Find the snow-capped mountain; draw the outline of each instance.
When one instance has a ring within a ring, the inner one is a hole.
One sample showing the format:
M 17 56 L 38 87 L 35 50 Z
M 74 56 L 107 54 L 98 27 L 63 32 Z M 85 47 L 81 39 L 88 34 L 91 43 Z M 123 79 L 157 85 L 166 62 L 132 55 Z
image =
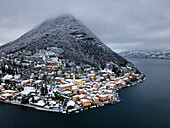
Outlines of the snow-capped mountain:
M 135 50 L 133 51 L 129 51 L 121 52 L 120 55 L 124 56 L 122 57 L 135 58 L 147 58 L 162 59 L 170 59 L 170 49 L 165 49 L 167 50 L 163 50 L 149 51 L 139 51 Z
M 14 53 L 20 51 L 25 51 L 28 53 L 32 52 L 30 53 L 34 54 L 38 51 L 42 49 L 46 49 L 48 47 L 55 47 L 59 48 L 63 51 L 62 53 L 62 57 L 69 60 L 73 61 L 78 64 L 84 63 L 87 64 L 94 66 L 101 67 L 105 67 L 110 63 L 120 66 L 126 67 L 129 62 L 125 59 L 113 51 L 108 47 L 94 34 L 85 26 L 79 21 L 72 16 L 70 15 L 64 15 L 62 16 L 48 20 L 42 23 L 38 26 L 30 31 L 26 33 L 19 38 L 0 47 L 0 53 Z

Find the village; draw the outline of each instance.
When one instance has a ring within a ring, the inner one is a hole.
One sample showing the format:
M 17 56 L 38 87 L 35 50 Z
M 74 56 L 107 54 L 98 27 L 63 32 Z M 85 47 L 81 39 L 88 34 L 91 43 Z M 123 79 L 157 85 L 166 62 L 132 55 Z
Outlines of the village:
M 91 108 L 96 108 L 108 104 L 112 104 L 120 102 L 119 95 L 117 91 L 122 88 L 137 84 L 143 81 L 145 77 L 144 75 L 139 73 L 135 73 L 129 70 L 129 72 L 118 73 L 108 69 L 99 69 L 86 64 L 87 65 L 79 66 L 73 62 L 62 58 L 62 49 L 57 48 L 53 47 L 46 50 L 42 50 L 37 53 L 32 54 L 31 52 L 18 52 L 13 54 L 3 55 L 0 60 L 1 67 L 0 72 L 0 101 L 2 102 L 20 105 L 35 108 L 39 110 L 66 113 L 72 113 L 70 112 L 78 113 L 87 110 Z

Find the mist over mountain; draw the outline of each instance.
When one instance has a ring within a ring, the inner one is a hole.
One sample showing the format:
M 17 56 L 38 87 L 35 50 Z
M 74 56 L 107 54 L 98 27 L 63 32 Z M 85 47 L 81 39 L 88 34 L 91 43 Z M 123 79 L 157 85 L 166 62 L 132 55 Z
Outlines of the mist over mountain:
M 95 66 L 104 67 L 109 63 L 113 63 L 119 66 L 125 66 L 129 62 L 128 61 L 113 51 L 108 47 L 93 33 L 84 25 L 78 20 L 72 16 L 70 15 L 63 15 L 61 16 L 53 19 L 47 20 L 35 28 L 26 33 L 19 38 L 0 47 L 0 53 L 14 53 L 21 50 L 31 51 L 32 53 L 36 53 L 37 51 L 41 49 L 45 49 L 48 47 L 55 47 L 62 48 L 64 52 L 63 53 L 63 58 L 71 60 L 79 64 L 84 63 L 89 64 Z

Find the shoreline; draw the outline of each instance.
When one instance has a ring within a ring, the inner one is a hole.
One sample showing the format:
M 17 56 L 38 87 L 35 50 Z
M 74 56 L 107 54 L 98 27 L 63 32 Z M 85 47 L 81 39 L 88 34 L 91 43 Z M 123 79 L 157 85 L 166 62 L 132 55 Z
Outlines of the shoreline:
M 23 104 L 15 102 L 7 101 L 0 100 L 1 103 L 4 103 L 13 105 L 26 107 L 31 108 L 42 111 L 55 112 L 61 113 L 60 112 L 62 111 L 52 109 L 48 109 L 40 107 L 35 106 L 33 105 L 27 104 Z
M 55 109 L 57 110 L 53 109 L 50 109 L 36 106 L 29 104 L 23 104 L 13 101 L 0 100 L 1 103 L 6 103 L 8 104 L 21 106 L 35 109 L 36 110 L 50 112 L 52 112 L 64 114 L 69 114 L 74 112 L 74 114 L 80 113 L 81 111 L 85 111 L 91 109 L 102 107 L 109 104 L 116 104 L 120 102 L 121 100 L 120 101 L 119 97 L 118 95 L 118 99 L 112 102 L 107 101 L 100 105 L 99 104 L 94 106 L 87 107 L 83 107 L 76 109 L 66 110 L 68 111 L 64 110 L 60 109 L 62 110 Z M 144 78 L 137 81 L 131 84 L 130 85 L 130 86 L 123 87 L 123 88 L 119 88 L 117 91 L 124 88 L 132 86 L 136 85 L 140 83 L 143 83 L 146 79 L 146 75 Z
M 75 112 L 75 114 L 79 113 L 79 112 L 88 110 L 90 109 L 99 108 L 109 104 L 116 104 L 120 102 L 120 100 L 116 100 L 118 101 L 104 103 L 100 105 L 93 106 L 87 107 L 83 107 L 76 109 L 68 110 L 68 111 L 67 113 L 64 109 L 64 111 L 60 110 L 48 109 L 40 107 L 39 107 L 32 105 L 28 104 L 24 104 L 8 101 L 6 101 L 0 100 L 1 103 L 9 104 L 19 106 L 25 107 L 32 108 L 36 110 L 50 112 L 58 113 L 65 114 L 69 114 Z M 80 111 L 78 112 L 76 111 Z

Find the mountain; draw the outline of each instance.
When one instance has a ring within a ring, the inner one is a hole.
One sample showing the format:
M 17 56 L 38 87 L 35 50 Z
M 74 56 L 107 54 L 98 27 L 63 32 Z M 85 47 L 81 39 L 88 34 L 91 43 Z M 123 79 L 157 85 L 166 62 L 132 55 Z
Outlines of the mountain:
M 120 55 L 121 55 L 128 58 L 146 58 L 161 59 L 170 59 L 170 49 L 166 49 L 164 50 L 160 50 L 146 51 L 140 51 L 136 50 L 128 51 L 121 52 Z
M 66 59 L 71 60 L 78 64 L 84 63 L 100 67 L 104 67 L 109 63 L 113 63 L 117 65 L 117 66 L 121 66 L 125 67 L 129 62 L 125 59 L 113 51 L 108 47 L 94 34 L 84 25 L 81 22 L 70 15 L 65 15 L 49 20 L 48 20 L 42 23 L 38 26 L 30 31 L 26 33 L 17 39 L 4 45 L 0 47 L 0 53 L 6 53 L 4 54 L 14 53 L 23 50 L 30 51 L 35 54 L 38 50 L 45 49 L 48 47 L 57 47 L 63 49 L 63 58 Z

